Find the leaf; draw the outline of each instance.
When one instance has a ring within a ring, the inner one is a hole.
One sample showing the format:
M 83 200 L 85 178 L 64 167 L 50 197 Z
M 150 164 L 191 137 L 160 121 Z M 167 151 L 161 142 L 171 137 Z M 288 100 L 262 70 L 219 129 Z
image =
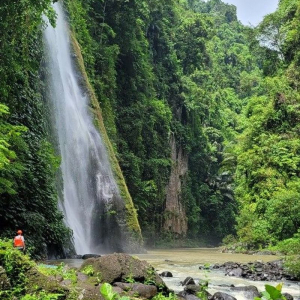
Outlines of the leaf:
M 282 291 L 283 283 L 279 283 L 276 287 L 277 290 L 281 292 Z
M 116 298 L 117 294 L 118 293 L 113 292 L 112 287 L 109 283 L 105 283 L 101 286 L 100 291 L 103 297 L 107 300 L 114 300 Z
M 282 296 L 281 292 L 274 287 L 270 285 L 265 285 L 265 288 L 268 293 L 269 293 L 270 297 L 270 299 L 276 300 L 277 299 L 281 299 L 282 297 Z
M 264 298 L 267 299 L 271 299 L 270 294 L 268 292 L 264 291 L 261 293 Z

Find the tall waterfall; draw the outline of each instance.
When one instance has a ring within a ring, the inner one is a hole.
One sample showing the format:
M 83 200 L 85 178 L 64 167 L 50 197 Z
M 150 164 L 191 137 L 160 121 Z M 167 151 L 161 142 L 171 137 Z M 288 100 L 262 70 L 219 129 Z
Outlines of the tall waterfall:
M 56 27 L 54 29 L 49 23 L 45 30 L 44 35 L 46 52 L 48 56 L 48 70 L 49 74 L 48 83 L 55 125 L 61 158 L 61 171 L 63 179 L 63 198 L 60 202 L 60 206 L 65 216 L 66 223 L 73 231 L 75 249 L 78 254 L 89 253 L 96 253 L 102 251 L 110 235 L 115 235 L 113 239 L 122 239 L 118 235 L 117 225 L 109 220 L 110 206 L 114 202 L 121 201 L 118 188 L 113 176 L 105 146 L 100 135 L 93 124 L 93 117 L 89 111 L 89 100 L 86 94 L 80 87 L 79 77 L 75 69 L 71 54 L 69 30 L 61 3 L 57 2 L 53 5 L 57 15 Z

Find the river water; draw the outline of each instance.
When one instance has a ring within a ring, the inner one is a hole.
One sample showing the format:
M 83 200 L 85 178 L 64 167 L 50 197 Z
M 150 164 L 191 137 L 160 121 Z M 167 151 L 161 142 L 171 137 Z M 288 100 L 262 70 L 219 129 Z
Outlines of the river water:
M 192 248 L 187 249 L 176 249 L 152 250 L 145 254 L 133 254 L 141 260 L 145 260 L 155 267 L 158 273 L 165 271 L 169 271 L 173 274 L 173 278 L 163 278 L 168 287 L 176 292 L 184 290 L 180 283 L 188 276 L 193 277 L 196 282 L 200 280 L 208 280 L 209 284 L 208 291 L 212 294 L 218 291 L 227 293 L 233 296 L 239 300 L 245 300 L 246 296 L 242 293 L 233 292 L 229 287 L 232 283 L 235 286 L 242 286 L 253 285 L 257 287 L 259 291 L 263 291 L 265 283 L 275 286 L 280 282 L 273 282 L 253 281 L 241 278 L 225 276 L 224 271 L 218 270 L 213 270 L 207 271 L 199 269 L 199 266 L 206 264 L 224 263 L 230 261 L 244 263 L 252 262 L 258 260 L 265 262 L 276 260 L 279 256 L 267 255 L 254 255 L 221 253 L 219 248 Z M 293 295 L 295 300 L 300 298 L 300 283 L 287 281 L 283 281 L 283 292 Z M 72 266 L 77 267 L 81 266 L 82 260 L 64 260 L 64 262 Z
M 246 299 L 245 295 L 241 292 L 237 293 L 232 291 L 229 286 L 232 284 L 235 286 L 242 286 L 253 285 L 257 287 L 259 291 L 263 291 L 265 284 L 277 285 L 280 282 L 273 282 L 253 281 L 241 278 L 225 276 L 224 270 L 212 270 L 208 271 L 199 269 L 199 266 L 206 264 L 224 263 L 230 261 L 244 263 L 252 262 L 258 260 L 265 262 L 271 261 L 281 258 L 273 255 L 256 255 L 221 253 L 219 248 L 198 248 L 192 249 L 176 249 L 156 250 L 150 251 L 146 254 L 135 255 L 141 259 L 145 260 L 154 266 L 159 274 L 163 271 L 169 271 L 173 274 L 173 278 L 163 278 L 168 287 L 176 292 L 183 290 L 183 288 L 180 283 L 182 281 L 188 276 L 193 277 L 196 282 L 200 280 L 208 280 L 209 284 L 208 291 L 212 294 L 218 291 L 227 293 L 240 300 Z M 290 293 L 296 299 L 300 297 L 300 287 L 299 283 L 284 281 L 283 292 Z M 219 285 L 228 285 L 226 286 L 221 286 Z

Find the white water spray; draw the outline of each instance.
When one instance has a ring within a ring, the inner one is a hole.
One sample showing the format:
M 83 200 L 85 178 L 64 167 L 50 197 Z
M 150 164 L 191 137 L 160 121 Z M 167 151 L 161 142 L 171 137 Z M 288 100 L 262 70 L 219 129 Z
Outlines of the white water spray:
M 105 218 L 105 211 L 112 201 L 120 198 L 118 189 L 112 173 L 105 147 L 99 134 L 93 124 L 93 118 L 89 112 L 88 98 L 80 88 L 77 75 L 74 68 L 71 56 L 69 31 L 61 3 L 55 3 L 54 8 L 57 14 L 57 19 L 55 29 L 49 23 L 44 33 L 46 49 L 48 55 L 49 89 L 50 96 L 53 108 L 61 158 L 61 168 L 63 180 L 63 199 L 60 204 L 65 216 L 67 226 L 73 230 L 75 249 L 78 254 L 100 252 L 103 245 L 103 237 L 108 234 L 107 229 L 102 226 L 105 222 L 101 218 Z

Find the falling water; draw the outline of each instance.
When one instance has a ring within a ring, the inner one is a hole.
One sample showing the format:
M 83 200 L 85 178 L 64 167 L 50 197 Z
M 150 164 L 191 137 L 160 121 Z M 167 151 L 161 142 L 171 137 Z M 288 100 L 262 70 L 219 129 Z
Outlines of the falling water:
M 89 112 L 89 99 L 80 87 L 78 76 L 71 58 L 69 30 L 61 3 L 55 3 L 54 8 L 57 14 L 56 27 L 48 25 L 44 33 L 46 52 L 48 54 L 49 90 L 53 110 L 61 160 L 61 169 L 63 180 L 63 199 L 60 204 L 61 208 L 64 213 L 67 226 L 73 230 L 75 250 L 78 254 L 99 252 L 103 250 L 108 229 L 107 218 L 109 206 L 120 198 L 118 189 L 112 173 L 105 147 L 101 138 L 93 123 L 93 117 Z M 116 233 L 116 229 L 112 228 L 111 234 Z

